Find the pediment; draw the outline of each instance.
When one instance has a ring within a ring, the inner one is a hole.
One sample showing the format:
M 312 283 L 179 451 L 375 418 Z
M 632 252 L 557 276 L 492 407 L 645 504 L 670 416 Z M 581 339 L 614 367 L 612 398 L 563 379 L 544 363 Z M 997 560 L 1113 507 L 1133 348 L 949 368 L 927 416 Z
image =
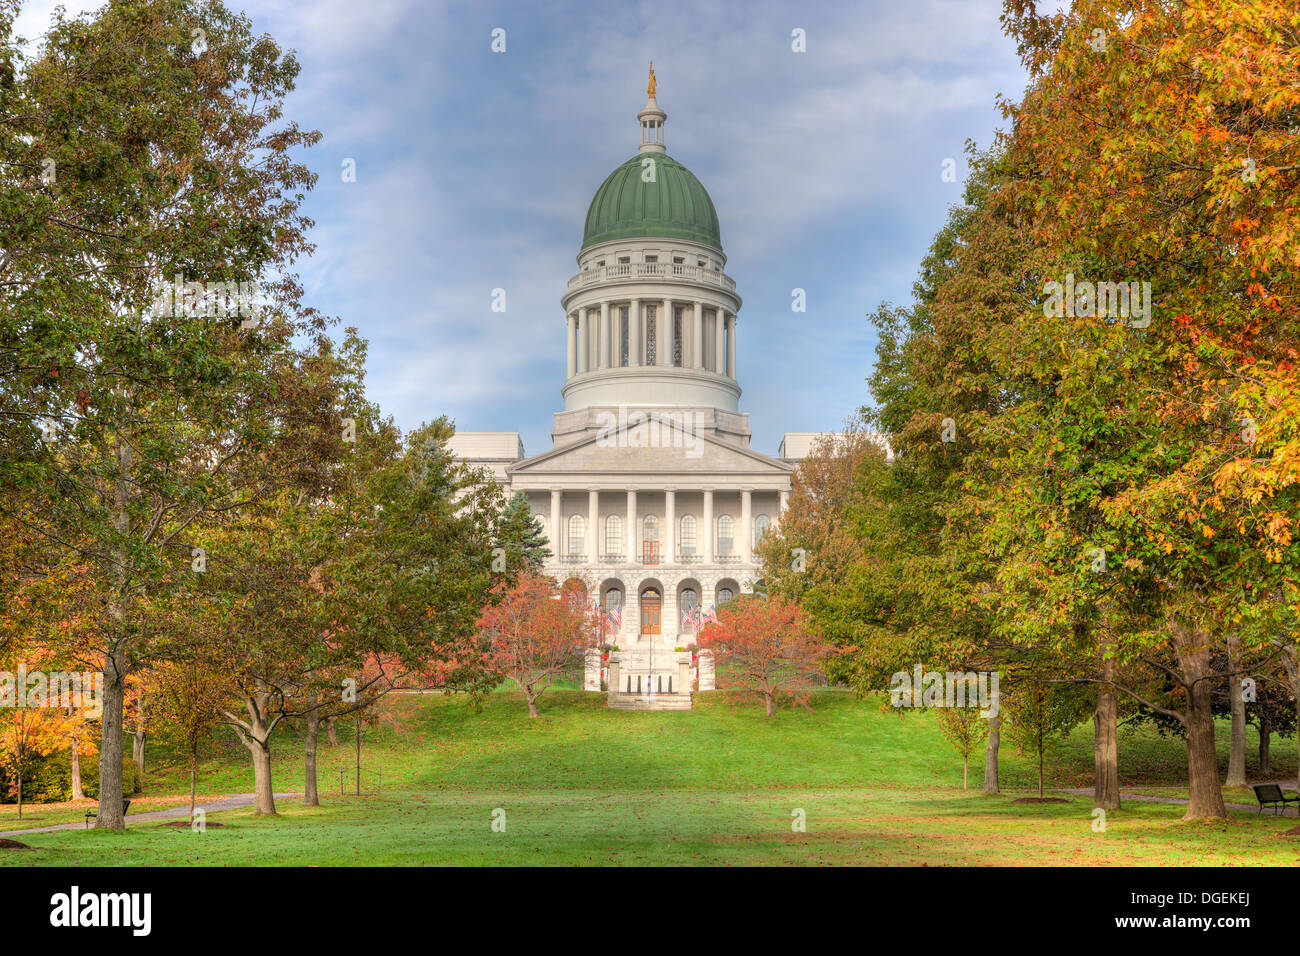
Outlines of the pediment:
M 754 476 L 789 477 L 793 465 L 719 438 L 709 430 L 702 429 L 690 413 L 652 412 L 647 415 L 633 415 L 605 422 L 604 427 L 579 440 L 512 464 L 507 470 L 508 475 L 520 477 L 542 474 L 588 474 L 593 476 L 615 474 L 706 474 L 719 473 Z

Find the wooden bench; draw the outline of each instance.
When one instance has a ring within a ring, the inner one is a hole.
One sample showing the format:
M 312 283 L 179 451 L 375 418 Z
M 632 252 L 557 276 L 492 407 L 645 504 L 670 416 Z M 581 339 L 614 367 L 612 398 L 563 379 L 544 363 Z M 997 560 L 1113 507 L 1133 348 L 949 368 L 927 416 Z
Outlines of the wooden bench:
M 85 814 L 85 827 L 88 828 L 91 820 L 97 818 L 97 810 L 88 810 Z M 123 807 L 122 811 L 124 819 L 131 802 L 131 800 L 123 798 Z
M 1259 802 L 1258 814 L 1267 806 L 1272 806 L 1276 816 L 1279 811 L 1284 813 L 1287 805 L 1295 803 L 1300 813 L 1300 795 L 1286 797 L 1278 784 L 1257 784 L 1252 787 Z

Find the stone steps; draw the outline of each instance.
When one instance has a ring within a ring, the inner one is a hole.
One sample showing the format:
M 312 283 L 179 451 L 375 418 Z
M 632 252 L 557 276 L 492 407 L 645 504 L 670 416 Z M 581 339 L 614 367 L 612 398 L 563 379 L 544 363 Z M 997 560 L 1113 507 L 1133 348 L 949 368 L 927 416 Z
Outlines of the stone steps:
M 691 694 L 664 693 L 652 695 L 617 693 L 607 695 L 607 706 L 611 709 L 631 711 L 648 711 L 691 710 Z

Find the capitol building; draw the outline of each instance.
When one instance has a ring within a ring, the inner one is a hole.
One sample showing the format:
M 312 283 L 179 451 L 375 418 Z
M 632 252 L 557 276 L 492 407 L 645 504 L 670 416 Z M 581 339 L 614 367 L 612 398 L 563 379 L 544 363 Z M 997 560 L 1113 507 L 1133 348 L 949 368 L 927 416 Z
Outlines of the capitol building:
M 691 689 L 713 689 L 709 655 L 692 655 L 699 623 L 691 611 L 706 611 L 752 589 L 762 570 L 753 550 L 763 534 L 777 523 L 789 495 L 793 468 L 819 435 L 787 432 L 774 458 L 751 448 L 748 415 L 742 411 L 737 346 L 742 300 L 726 266 L 718 214 L 706 189 L 688 169 L 665 151 L 665 112 L 657 103 L 652 67 L 646 105 L 639 113 L 639 151 L 607 176 L 589 203 L 576 272 L 563 293 L 565 374 L 562 411 L 555 412 L 551 448 L 529 457 L 517 432 L 457 432 L 450 445 L 454 456 L 490 471 L 510 494 L 522 492 L 547 531 L 551 554 L 544 571 L 561 582 L 573 576 L 586 581 L 610 615 L 609 659 L 589 655 L 585 687 L 609 690 L 611 706 L 689 707 Z

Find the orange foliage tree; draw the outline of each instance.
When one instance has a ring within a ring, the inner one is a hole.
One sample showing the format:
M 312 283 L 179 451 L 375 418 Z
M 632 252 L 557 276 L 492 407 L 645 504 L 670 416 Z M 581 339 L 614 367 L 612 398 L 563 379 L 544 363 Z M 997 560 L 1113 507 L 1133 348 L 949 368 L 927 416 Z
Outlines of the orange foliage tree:
M 822 667 L 830 653 L 829 644 L 806 627 L 799 608 L 780 599 L 745 595 L 728 603 L 718 612 L 717 621 L 707 624 L 701 636 L 701 646 L 714 653 L 719 687 L 757 696 L 764 700 L 767 716 L 772 716 L 783 701 L 808 707 L 808 691 L 823 674 Z
M 497 603 L 488 606 L 479 619 L 478 626 L 489 647 L 489 658 L 499 673 L 517 685 L 524 695 L 531 719 L 538 716 L 537 700 L 559 676 L 578 665 L 596 622 L 584 586 L 572 580 L 559 589 L 551 579 L 529 572 L 521 572 L 514 586 L 502 581 L 492 590 Z

